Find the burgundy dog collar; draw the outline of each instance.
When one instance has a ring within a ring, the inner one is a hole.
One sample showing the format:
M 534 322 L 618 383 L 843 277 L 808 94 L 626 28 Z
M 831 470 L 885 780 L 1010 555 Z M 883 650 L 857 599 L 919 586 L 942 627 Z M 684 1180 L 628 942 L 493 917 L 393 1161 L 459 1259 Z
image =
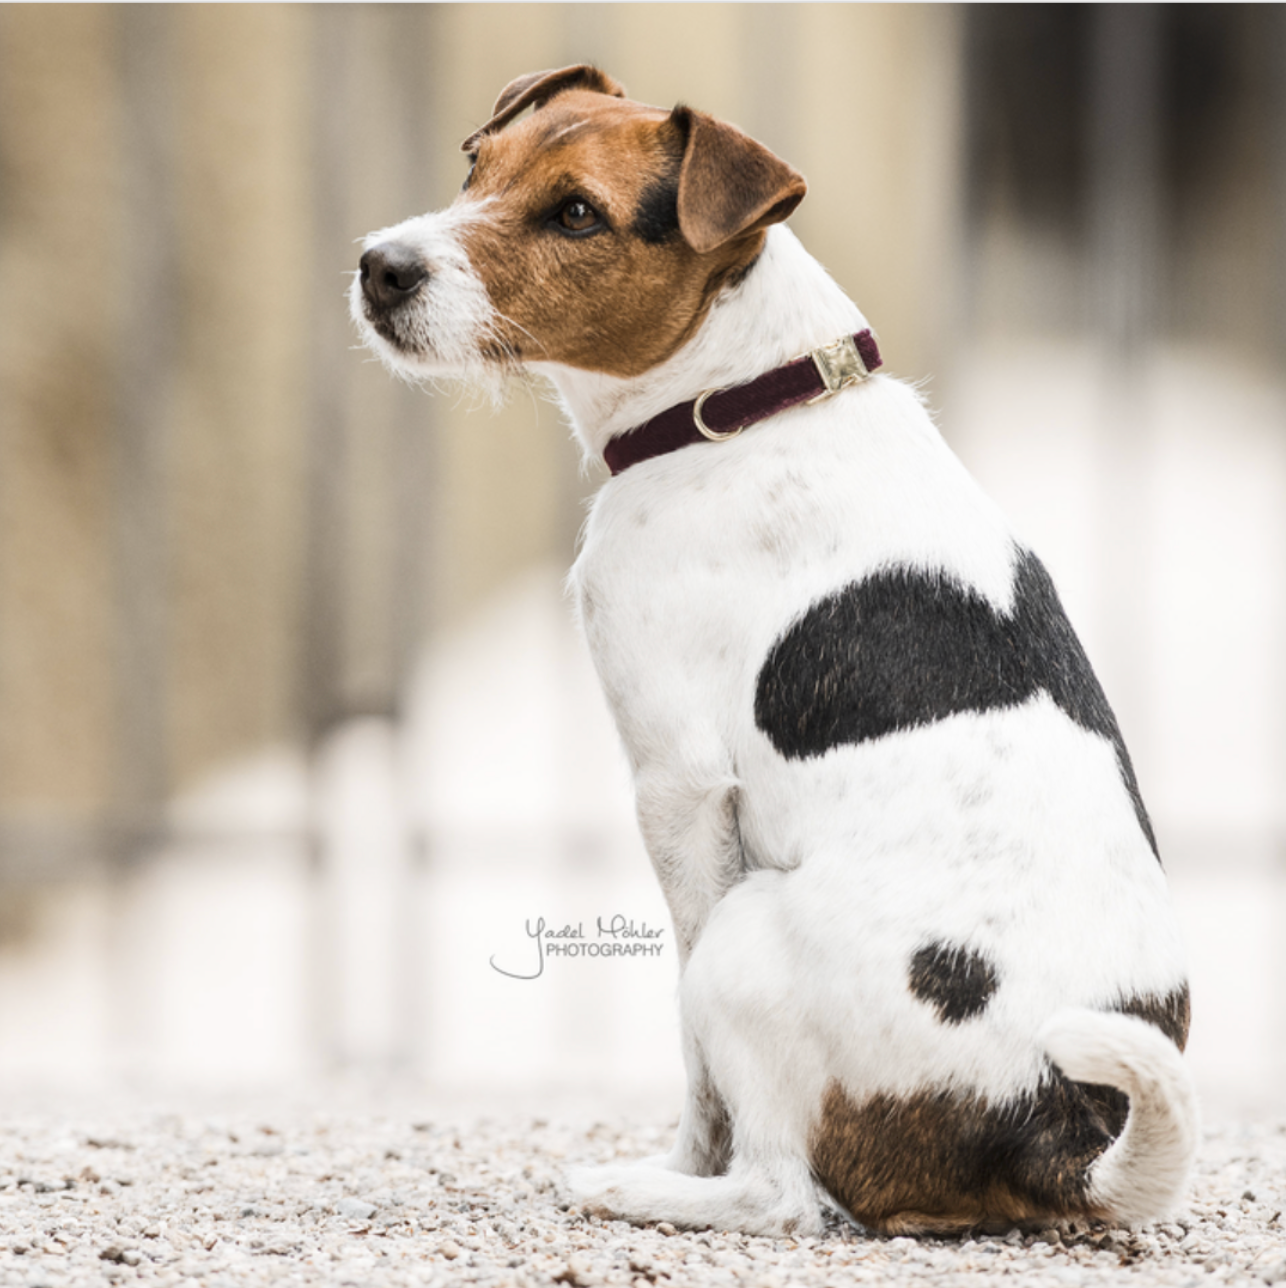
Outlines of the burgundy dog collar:
M 604 452 L 604 458 L 614 476 L 632 465 L 697 442 L 730 440 L 749 426 L 800 403 L 819 401 L 863 380 L 883 364 L 874 334 L 868 328 L 808 353 L 742 385 L 707 391 L 694 400 L 677 405 L 610 441 Z

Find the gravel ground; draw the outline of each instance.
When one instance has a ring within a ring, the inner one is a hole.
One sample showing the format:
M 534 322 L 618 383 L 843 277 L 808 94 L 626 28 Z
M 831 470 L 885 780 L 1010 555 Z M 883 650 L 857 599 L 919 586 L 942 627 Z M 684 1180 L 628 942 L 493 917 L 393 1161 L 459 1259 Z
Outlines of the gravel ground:
M 1190 1208 L 1173 1222 L 1136 1232 L 1098 1228 L 1060 1238 L 1057 1233 L 957 1241 L 865 1238 L 838 1223 L 819 1239 L 777 1240 L 600 1222 L 566 1206 L 557 1189 L 564 1164 L 652 1154 L 665 1147 L 672 1128 L 533 1119 L 460 1125 L 389 1112 L 387 1116 L 296 1108 L 269 1113 L 173 1114 L 121 1109 L 72 1117 L 43 1110 L 0 1117 L 0 1286 L 99 1284 L 301 1285 L 635 1285 L 840 1285 L 874 1282 L 977 1284 L 979 1275 L 1036 1285 L 1286 1283 L 1286 1125 L 1217 1126 L 1208 1131 Z

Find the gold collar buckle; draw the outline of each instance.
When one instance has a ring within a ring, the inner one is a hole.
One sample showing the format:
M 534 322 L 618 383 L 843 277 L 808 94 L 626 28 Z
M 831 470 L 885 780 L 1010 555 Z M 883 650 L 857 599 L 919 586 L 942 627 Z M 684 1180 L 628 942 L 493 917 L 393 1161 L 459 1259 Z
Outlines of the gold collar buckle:
M 808 405 L 830 398 L 841 390 L 866 379 L 870 373 L 852 336 L 845 336 L 835 341 L 812 351 L 808 355 L 812 360 L 825 386 L 824 391 L 808 401 Z

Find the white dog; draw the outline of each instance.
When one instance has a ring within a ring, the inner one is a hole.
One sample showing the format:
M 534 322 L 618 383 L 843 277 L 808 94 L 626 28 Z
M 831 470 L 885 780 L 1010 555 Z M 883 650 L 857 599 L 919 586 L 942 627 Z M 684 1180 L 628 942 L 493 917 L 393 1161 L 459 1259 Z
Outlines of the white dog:
M 368 237 L 350 304 L 367 343 L 398 373 L 486 382 L 520 366 L 550 378 L 588 454 L 606 458 L 616 474 L 597 495 L 572 577 L 591 651 L 634 770 L 640 826 L 675 923 L 689 1092 L 673 1152 L 662 1158 L 574 1173 L 571 1192 L 588 1209 L 636 1220 L 800 1235 L 818 1230 L 826 1202 L 880 1232 L 937 1232 L 1092 1217 L 1132 1223 L 1162 1215 L 1182 1194 L 1198 1139 L 1194 1090 L 1180 1055 L 1189 1019 L 1183 958 L 1155 842 L 1118 727 L 1045 572 L 943 443 L 913 390 L 885 375 L 863 316 L 782 224 L 806 191 L 800 175 L 735 128 L 684 106 L 669 112 L 631 102 L 603 72 L 582 65 L 515 80 L 465 147 L 474 165 L 454 205 Z

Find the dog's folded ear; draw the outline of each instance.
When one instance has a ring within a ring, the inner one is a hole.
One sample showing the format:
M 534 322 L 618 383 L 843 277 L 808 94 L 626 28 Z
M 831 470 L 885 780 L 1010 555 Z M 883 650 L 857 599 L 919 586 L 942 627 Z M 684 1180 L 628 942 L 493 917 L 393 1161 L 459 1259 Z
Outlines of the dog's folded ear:
M 516 78 L 501 93 L 495 104 L 491 119 L 462 143 L 461 151 L 473 152 L 482 137 L 501 128 L 529 106 L 540 107 L 556 94 L 572 88 L 582 88 L 617 97 L 625 97 L 625 89 L 604 72 L 590 65 L 580 64 L 561 69 L 536 72 Z
M 762 145 L 733 126 L 681 104 L 672 111 L 671 119 L 687 139 L 680 171 L 677 209 L 680 231 L 690 247 L 702 254 L 740 235 L 786 219 L 805 196 L 805 178 Z

